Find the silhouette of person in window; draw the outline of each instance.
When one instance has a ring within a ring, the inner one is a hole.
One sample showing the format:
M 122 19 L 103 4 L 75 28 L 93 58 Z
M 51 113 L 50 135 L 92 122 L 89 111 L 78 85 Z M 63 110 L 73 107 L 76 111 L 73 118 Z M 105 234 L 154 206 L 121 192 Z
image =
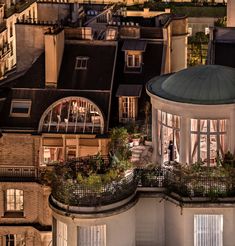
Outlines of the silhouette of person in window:
M 172 140 L 169 141 L 168 152 L 169 158 L 169 162 L 174 161 L 174 145 Z

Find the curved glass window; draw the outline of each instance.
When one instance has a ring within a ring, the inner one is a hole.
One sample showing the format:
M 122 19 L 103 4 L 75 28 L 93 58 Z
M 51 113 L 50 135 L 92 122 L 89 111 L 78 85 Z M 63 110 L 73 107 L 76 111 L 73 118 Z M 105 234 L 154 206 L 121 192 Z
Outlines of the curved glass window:
M 216 158 L 219 154 L 219 156 L 223 156 L 225 149 L 226 126 L 227 122 L 225 119 L 220 120 L 198 119 L 191 119 L 191 154 L 192 162 L 194 163 L 198 161 L 201 161 L 210 165 L 216 164 Z
M 103 133 L 104 124 L 104 120 L 101 112 L 97 106 L 94 103 L 87 99 L 78 97 L 69 97 L 60 100 L 51 105 L 44 113 L 41 119 L 39 126 L 39 131 L 45 132 L 78 133 Z
M 160 110 L 158 110 L 158 149 L 159 155 L 163 156 L 162 157 L 163 163 L 165 162 L 174 160 L 179 161 L 180 138 L 180 117 L 178 116 L 167 113 Z

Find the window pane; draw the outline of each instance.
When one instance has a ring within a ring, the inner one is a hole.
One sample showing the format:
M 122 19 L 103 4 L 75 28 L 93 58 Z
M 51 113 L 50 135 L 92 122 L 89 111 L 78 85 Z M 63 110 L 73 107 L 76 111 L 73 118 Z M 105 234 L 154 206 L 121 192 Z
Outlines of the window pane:
M 161 147 L 162 140 L 161 131 L 161 125 L 159 121 L 158 124 L 158 152 L 160 156 L 162 153 L 161 149 L 162 145 Z
M 166 124 L 166 113 L 164 112 L 162 112 L 162 123 L 165 124 Z
M 196 134 L 191 134 L 191 154 L 192 162 L 194 163 L 198 161 L 198 135 Z
M 167 114 L 167 125 L 172 127 L 173 123 L 173 115 L 171 114 Z
M 180 129 L 180 117 L 178 116 L 174 116 L 174 126 L 175 128 Z
M 7 211 L 22 211 L 23 209 L 23 190 L 8 189 L 6 193 L 6 207 Z
M 43 154 L 44 163 L 50 163 L 63 161 L 63 152 L 61 147 L 44 147 L 44 156 Z
M 200 135 L 200 158 L 203 162 L 207 162 L 207 135 Z
M 219 132 L 225 132 L 226 130 L 226 120 L 219 120 Z
M 20 100 L 16 101 L 13 100 L 11 106 L 11 114 L 22 114 L 26 115 L 29 114 L 30 109 L 31 105 L 31 101 Z
M 170 150 L 168 149 L 169 147 L 170 141 L 174 142 L 173 141 L 173 129 L 165 126 L 163 126 L 163 156 L 164 154 L 163 159 L 164 162 L 169 161 L 170 153 L 169 154 Z M 173 152 L 174 154 L 174 149 Z
M 217 151 L 217 140 L 216 135 L 210 135 L 210 162 L 211 164 L 215 164 L 216 163 Z
M 194 215 L 194 246 L 223 246 L 223 215 Z
M 200 120 L 200 131 L 203 132 L 207 132 L 207 120 Z
M 161 110 L 158 110 L 158 120 L 160 123 L 162 119 L 161 118 Z
M 210 132 L 217 132 L 217 120 L 211 120 L 209 121 L 210 123 Z

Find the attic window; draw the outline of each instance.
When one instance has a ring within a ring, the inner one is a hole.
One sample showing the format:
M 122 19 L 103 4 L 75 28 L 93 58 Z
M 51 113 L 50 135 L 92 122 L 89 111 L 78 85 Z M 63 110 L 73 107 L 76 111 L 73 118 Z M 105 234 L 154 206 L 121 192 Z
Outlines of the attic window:
M 77 70 L 86 70 L 87 68 L 87 64 L 89 57 L 85 57 L 80 56 L 76 57 L 76 61 L 75 68 Z
M 107 30 L 106 33 L 106 40 L 115 40 L 116 39 L 117 31 L 114 29 L 111 28 Z
M 12 117 L 28 117 L 30 116 L 31 104 L 32 104 L 31 100 L 12 100 L 11 104 L 10 115 Z

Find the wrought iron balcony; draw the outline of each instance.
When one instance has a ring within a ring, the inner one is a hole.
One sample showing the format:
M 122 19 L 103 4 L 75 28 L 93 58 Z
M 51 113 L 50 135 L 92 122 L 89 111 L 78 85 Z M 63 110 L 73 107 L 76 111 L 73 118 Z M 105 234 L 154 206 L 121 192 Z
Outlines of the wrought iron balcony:
M 36 167 L 32 166 L 2 166 L 1 164 L 0 169 L 0 181 L 32 181 L 37 179 L 38 177 L 38 170 Z
M 208 168 L 201 172 L 197 172 L 189 173 L 177 168 L 173 169 L 159 168 L 146 169 L 137 168 L 132 171 L 125 171 L 121 177 L 113 174 L 110 174 L 105 177 L 106 181 L 102 182 L 95 177 L 88 182 L 80 183 L 78 173 L 70 173 L 63 167 L 61 172 L 55 175 L 54 171 L 51 171 L 45 175 L 46 171 L 53 168 L 51 167 L 38 168 L 33 166 L 0 166 L 0 182 L 11 181 L 33 181 L 51 185 L 52 191 L 52 197 L 57 201 L 65 205 L 83 207 L 89 207 L 104 206 L 118 202 L 134 195 L 140 192 L 154 192 L 175 197 L 179 200 L 183 201 L 188 199 L 188 202 L 192 202 L 196 199 L 200 199 L 206 202 L 235 199 L 235 169 L 212 168 Z M 108 159 L 104 159 L 105 166 L 108 162 Z M 45 183 L 45 178 L 50 181 L 49 183 Z M 71 174 L 75 176 L 72 179 Z M 78 165 L 81 165 L 81 161 Z

